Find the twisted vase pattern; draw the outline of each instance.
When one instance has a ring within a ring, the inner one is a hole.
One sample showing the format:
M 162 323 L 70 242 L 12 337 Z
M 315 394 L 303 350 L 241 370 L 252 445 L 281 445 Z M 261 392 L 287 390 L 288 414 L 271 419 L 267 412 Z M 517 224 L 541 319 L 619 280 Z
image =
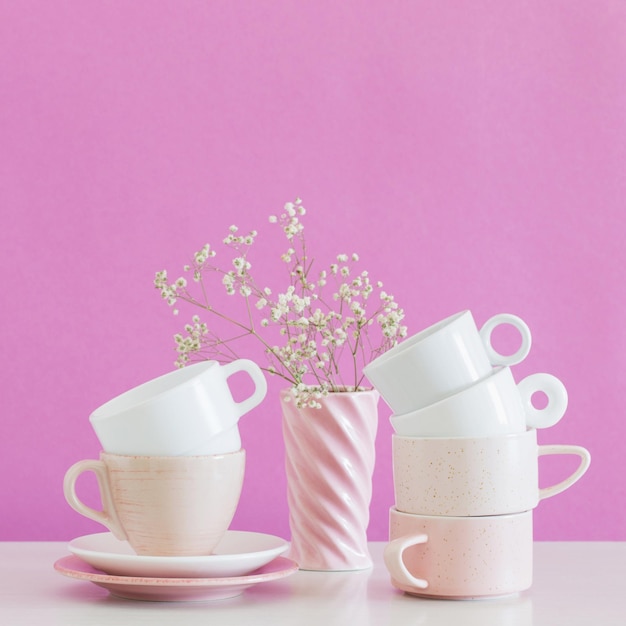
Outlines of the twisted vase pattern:
M 332 393 L 320 400 L 322 408 L 297 408 L 287 389 L 281 395 L 291 541 L 290 555 L 302 569 L 330 571 L 366 569 L 372 565 L 367 545 L 367 530 L 372 489 L 372 477 L 375 460 L 375 442 L 378 420 L 377 406 L 379 395 L 375 390 Z

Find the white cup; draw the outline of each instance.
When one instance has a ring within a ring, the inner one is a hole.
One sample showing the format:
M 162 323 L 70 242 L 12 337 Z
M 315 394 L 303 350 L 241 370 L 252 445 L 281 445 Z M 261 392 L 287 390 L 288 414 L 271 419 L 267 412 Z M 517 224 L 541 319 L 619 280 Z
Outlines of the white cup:
M 456 314 L 405 340 L 367 365 L 362 371 L 396 414 L 402 414 L 424 407 L 460 390 L 487 376 L 494 365 L 514 365 L 526 358 L 531 346 L 531 335 L 527 325 L 519 317 L 508 314 L 499 314 L 489 319 L 479 332 L 469 310 Z M 497 353 L 491 343 L 491 336 L 495 328 L 503 324 L 513 325 L 521 334 L 521 345 L 514 354 L 508 356 Z
M 393 435 L 392 444 L 394 488 L 396 507 L 401 512 L 423 515 L 458 516 L 484 516 L 515 513 L 534 509 L 540 501 L 565 491 L 584 475 L 590 464 L 590 454 L 584 447 L 569 445 L 537 445 L 536 429 L 529 429 L 525 433 L 492 437 L 466 438 L 418 438 Z M 564 480 L 551 486 L 539 488 L 539 456 L 572 455 L 580 457 L 578 467 Z
M 543 373 L 532 374 L 516 384 L 510 369 L 506 367 L 493 368 L 491 374 L 468 387 L 423 408 L 400 415 L 392 414 L 390 421 L 397 434 L 410 437 L 485 437 L 526 432 L 526 428 L 546 428 L 554 425 L 564 416 L 568 403 L 567 391 L 559 379 L 549 374 Z M 532 402 L 533 395 L 539 392 L 547 396 L 547 405 L 537 409 Z
M 532 583 L 533 543 L 532 511 L 506 515 L 473 517 L 429 516 L 402 513 L 393 508 L 390 512 L 390 541 L 384 549 L 384 561 L 395 587 L 414 595 L 452 599 L 465 599 L 508 595 L 528 589 Z
M 169 456 L 222 454 L 239 450 L 241 446 L 238 425 L 240 417 L 254 408 L 264 399 L 267 389 L 267 382 L 260 368 L 252 360 L 240 359 L 222 366 L 217 361 L 206 361 L 179 369 L 134 388 L 102 405 L 91 414 L 90 421 L 104 450 L 109 453 L 123 455 Z M 238 372 L 247 372 L 256 387 L 246 400 L 235 402 L 227 380 Z

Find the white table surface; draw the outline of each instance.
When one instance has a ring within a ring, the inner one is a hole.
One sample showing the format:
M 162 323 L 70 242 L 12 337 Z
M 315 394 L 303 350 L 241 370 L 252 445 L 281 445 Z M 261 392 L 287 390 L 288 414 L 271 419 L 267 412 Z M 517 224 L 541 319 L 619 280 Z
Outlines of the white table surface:
M 70 579 L 53 570 L 53 562 L 68 554 L 66 543 L 50 542 L 0 542 L 0 624 L 9 626 L 163 624 L 199 624 L 261 626 L 298 625 L 383 626 L 389 624 L 413 625 L 510 626 L 544 625 L 549 626 L 626 626 L 626 543 L 534 543 L 534 581 L 531 590 L 509 598 L 475 601 L 448 601 L 421 599 L 403 594 L 392 587 L 382 561 L 383 542 L 369 544 L 375 566 L 368 571 L 349 573 L 327 573 L 299 571 L 287 578 L 249 588 L 239 597 L 211 602 L 163 603 L 117 599 L 101 588 L 89 582 Z

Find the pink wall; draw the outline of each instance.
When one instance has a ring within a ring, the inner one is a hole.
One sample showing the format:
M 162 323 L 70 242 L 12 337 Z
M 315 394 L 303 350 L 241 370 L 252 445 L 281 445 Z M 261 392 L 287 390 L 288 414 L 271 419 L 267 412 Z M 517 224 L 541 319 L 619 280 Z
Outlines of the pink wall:
M 405 308 L 410 333 L 459 310 L 471 308 L 479 324 L 497 312 L 513 312 L 527 320 L 535 338 L 530 356 L 513 371 L 517 378 L 539 370 L 558 375 L 569 389 L 570 407 L 561 424 L 540 433 L 540 442 L 585 444 L 594 456 L 589 473 L 573 489 L 538 506 L 535 521 L 538 540 L 626 540 L 626 506 L 623 456 L 626 338 L 624 330 L 624 214 L 626 150 L 626 5 L 618 0 L 418 2 L 326 2 L 4 1 L 0 1 L 0 244 L 2 252 L 2 436 L 0 440 L 0 540 L 66 539 L 102 529 L 75 514 L 64 501 L 61 487 L 64 471 L 77 459 L 97 456 L 100 448 L 87 420 L 93 409 L 120 391 L 172 369 L 172 335 L 185 320 L 173 317 L 151 285 L 156 269 L 178 270 L 205 241 L 218 242 L 231 223 L 259 230 L 259 269 L 279 268 L 266 218 L 299 194 L 308 206 L 307 231 L 321 257 L 353 250 Z M 236 527 L 288 536 L 278 384 L 272 379 L 267 400 L 241 422 L 249 469 Z M 384 540 L 392 497 L 389 411 L 382 401 L 370 538 Z M 546 481 L 567 470 L 546 466 Z

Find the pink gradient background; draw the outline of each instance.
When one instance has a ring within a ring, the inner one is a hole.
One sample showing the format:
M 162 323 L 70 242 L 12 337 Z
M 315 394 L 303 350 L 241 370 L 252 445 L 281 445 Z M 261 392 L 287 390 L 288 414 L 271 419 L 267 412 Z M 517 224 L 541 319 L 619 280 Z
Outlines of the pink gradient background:
M 0 540 L 64 540 L 103 529 L 70 510 L 62 495 L 62 475 L 75 460 L 97 456 L 100 448 L 87 419 L 94 408 L 126 389 L 173 368 L 173 335 L 187 319 L 173 317 L 152 286 L 154 271 L 166 268 L 175 274 L 205 242 L 219 243 L 231 223 L 259 230 L 257 269 L 271 274 L 284 244 L 272 240 L 267 216 L 298 195 L 305 200 L 308 237 L 322 258 L 356 250 L 370 273 L 382 279 L 407 312 L 406 322 L 412 334 L 455 311 L 470 308 L 479 324 L 495 313 L 511 312 L 527 320 L 535 341 L 530 356 L 513 370 L 517 378 L 542 370 L 558 376 L 568 388 L 571 403 L 563 421 L 538 435 L 541 443 L 584 444 L 593 454 L 589 473 L 567 492 L 540 504 L 534 516 L 537 540 L 626 540 L 624 377 L 626 373 L 624 211 L 626 189 L 626 3 L 616 0 L 417 2 L 260 2 L 0 0 L 0 249 L 2 253 L 2 435 L 0 439 Z M 271 379 L 267 400 L 240 423 L 249 469 L 234 527 L 289 537 L 278 380 Z M 390 412 L 382 400 L 369 538 L 386 540 L 392 493 Z M 546 482 L 566 473 L 566 461 L 544 469 Z

